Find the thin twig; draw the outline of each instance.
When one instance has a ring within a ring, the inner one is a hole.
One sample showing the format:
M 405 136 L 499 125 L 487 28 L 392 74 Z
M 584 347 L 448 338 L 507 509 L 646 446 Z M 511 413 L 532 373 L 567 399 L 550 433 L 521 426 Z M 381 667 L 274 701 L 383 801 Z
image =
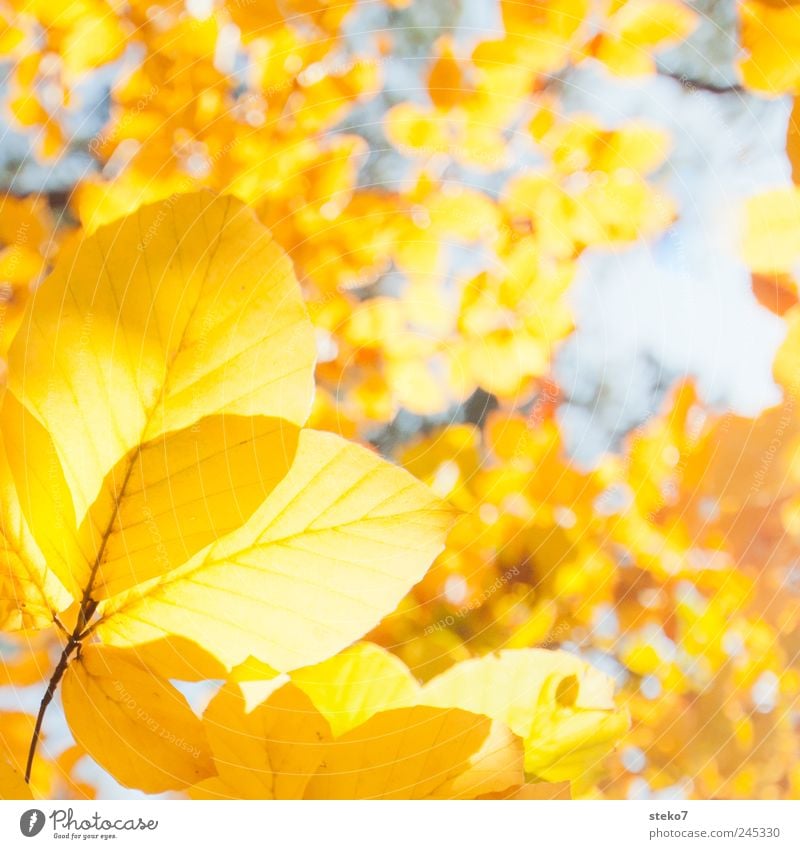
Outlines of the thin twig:
M 63 650 L 58 663 L 50 680 L 46 691 L 41 701 L 31 742 L 28 753 L 25 776 L 25 781 L 29 784 L 35 754 L 45 714 L 48 707 L 54 696 L 57 687 L 68 665 L 71 656 L 80 643 L 72 635 Z
M 699 79 L 692 78 L 686 75 L 675 72 L 659 69 L 658 75 L 672 79 L 678 82 L 685 88 L 690 91 L 700 91 L 715 94 L 736 94 L 740 96 L 744 96 L 748 93 L 745 87 L 737 83 L 723 83 L 719 84 Z
M 53 622 L 64 635 L 69 639 L 71 635 L 58 616 L 54 614 L 53 618 Z
M 41 702 L 28 753 L 25 777 L 26 784 L 30 782 L 30 776 L 45 714 L 69 663 L 70 658 L 76 649 L 80 649 L 82 642 L 92 630 L 87 627 L 99 604 L 91 596 L 106 546 L 119 510 L 118 501 L 115 509 L 102 536 L 86 587 L 83 594 L 75 626 L 61 655 Z M 133 469 L 133 463 L 130 463 L 127 470 L 120 492 L 124 492 Z

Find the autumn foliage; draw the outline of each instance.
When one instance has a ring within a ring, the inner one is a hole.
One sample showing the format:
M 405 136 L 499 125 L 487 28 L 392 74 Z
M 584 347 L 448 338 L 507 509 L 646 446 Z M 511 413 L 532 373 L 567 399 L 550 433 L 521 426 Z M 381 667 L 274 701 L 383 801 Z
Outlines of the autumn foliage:
M 658 175 L 673 144 L 667 129 L 642 120 L 616 123 L 561 108 L 558 74 L 587 66 L 626 80 L 657 74 L 659 55 L 691 35 L 700 17 L 679 0 L 499 2 L 498 27 L 466 42 L 445 30 L 425 49 L 418 88 L 405 99 L 385 94 L 408 3 L 211 0 L 207 3 L 2 0 L 5 122 L 28 137 L 32 156 L 52 169 L 78 147 L 89 163 L 64 192 L 6 193 L 0 202 L 0 350 L 4 362 L 0 424 L 0 694 L 36 693 L 22 708 L 0 710 L 0 798 L 94 798 L 114 786 L 199 799 L 629 798 L 640 784 L 697 798 L 799 798 L 800 597 L 796 588 L 800 538 L 800 416 L 796 403 L 800 321 L 795 274 L 800 258 L 800 188 L 786 187 L 752 196 L 742 206 L 741 260 L 752 270 L 754 296 L 786 322 L 787 337 L 773 366 L 783 401 L 751 419 L 711 407 L 688 376 L 671 386 L 662 408 L 589 469 L 571 459 L 557 416 L 563 397 L 553 372 L 553 359 L 575 328 L 570 296 L 583 255 L 658 240 L 681 213 Z M 768 97 L 800 96 L 800 13 L 792 3 L 742 1 L 737 87 Z M 90 138 L 75 130 L 89 79 L 110 78 L 110 108 Z M 354 38 L 351 22 L 385 4 L 396 26 Z M 787 159 L 797 178 L 800 155 L 794 116 L 787 137 Z M 66 723 L 72 743 L 52 746 L 48 729 Z

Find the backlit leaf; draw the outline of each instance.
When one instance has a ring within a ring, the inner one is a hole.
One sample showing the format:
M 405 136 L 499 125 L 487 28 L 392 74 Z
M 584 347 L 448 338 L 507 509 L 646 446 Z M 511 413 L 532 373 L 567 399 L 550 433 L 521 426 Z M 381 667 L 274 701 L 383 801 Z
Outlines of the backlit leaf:
M 0 800 L 28 800 L 33 798 L 30 788 L 24 781 L 24 776 L 12 766 L 4 761 L 0 759 Z
M 66 719 L 77 743 L 121 784 L 151 793 L 183 788 L 213 774 L 203 727 L 180 692 L 168 682 L 141 667 L 132 654 L 94 645 L 85 647 L 67 669 L 62 686 L 62 697 Z
M 306 799 L 409 799 L 442 798 L 499 791 L 521 783 L 521 751 L 518 739 L 504 731 L 495 729 L 491 720 L 462 710 L 412 706 L 381 713 L 326 746 L 325 759 L 307 788 Z
M 614 709 L 612 680 L 577 657 L 566 652 L 530 649 L 510 651 L 460 663 L 430 681 L 423 689 L 421 702 L 443 707 L 456 705 L 494 718 L 508 725 L 512 731 L 525 739 L 525 771 L 545 780 L 560 781 L 576 777 L 608 751 L 628 727 L 628 717 L 623 713 Z
M 419 686 L 405 665 L 394 655 L 372 643 L 358 643 L 322 663 L 294 671 L 291 676 L 292 682 L 310 697 L 315 706 L 329 722 L 333 734 L 337 736 L 364 722 L 378 712 L 413 705 L 419 697 Z
M 103 609 L 97 633 L 106 642 L 128 647 L 174 634 L 192 639 L 231 668 L 251 655 L 282 672 L 323 660 L 361 636 L 396 606 L 409 587 L 418 581 L 440 548 L 452 514 L 429 490 L 403 471 L 366 450 L 332 435 L 303 430 L 291 469 L 251 518 L 240 528 L 166 575 L 112 599 Z
M 101 228 L 61 256 L 53 274 L 37 291 L 9 353 L 10 386 L 52 435 L 81 522 L 111 468 L 131 450 L 171 430 L 180 430 L 211 414 L 276 415 L 301 424 L 310 409 L 314 352 L 311 332 L 289 262 L 248 208 L 235 200 L 201 193 L 174 197 Z

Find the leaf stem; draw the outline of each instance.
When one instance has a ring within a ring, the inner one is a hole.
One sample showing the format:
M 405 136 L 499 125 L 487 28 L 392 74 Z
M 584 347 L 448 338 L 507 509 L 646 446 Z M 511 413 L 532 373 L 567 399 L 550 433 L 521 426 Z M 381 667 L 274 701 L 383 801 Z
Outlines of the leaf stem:
M 69 639 L 62 652 L 58 663 L 50 680 L 46 691 L 41 701 L 28 753 L 25 775 L 25 782 L 29 783 L 36 750 L 45 714 L 66 669 L 71 656 L 80 643 L 73 633 Z
M 89 624 L 97 609 L 99 603 L 91 597 L 104 553 L 116 519 L 119 513 L 119 505 L 122 495 L 125 491 L 134 467 L 133 458 L 129 462 L 120 488 L 116 496 L 114 509 L 101 538 L 85 589 L 82 596 L 75 626 L 67 641 L 41 702 L 29 749 L 25 775 L 25 782 L 30 784 L 30 776 L 45 714 L 73 654 L 81 646 L 82 642 L 91 632 L 92 628 Z M 53 621 L 67 633 L 56 616 Z
M 80 646 L 86 635 L 85 629 L 88 622 L 92 617 L 97 607 L 97 603 L 88 596 L 91 586 L 82 600 L 75 627 L 64 648 L 41 701 L 28 753 L 25 775 L 25 783 L 30 783 L 31 772 L 45 714 L 55 694 L 57 688 L 66 670 L 72 655 Z M 56 617 L 56 623 L 63 627 Z

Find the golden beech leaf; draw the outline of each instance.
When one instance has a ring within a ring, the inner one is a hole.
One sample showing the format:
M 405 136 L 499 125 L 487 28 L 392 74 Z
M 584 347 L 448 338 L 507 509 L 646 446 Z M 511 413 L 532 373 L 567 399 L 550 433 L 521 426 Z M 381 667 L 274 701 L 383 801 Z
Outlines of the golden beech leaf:
M 0 415 L 0 427 L 9 443 L 20 447 L 10 456 L 25 515 L 48 563 L 77 600 L 90 585 L 93 599 L 102 599 L 184 564 L 196 551 L 241 525 L 256 509 L 289 467 L 297 442 L 297 427 L 279 419 L 230 415 L 206 417 L 185 430 L 169 433 L 133 450 L 112 469 L 79 532 L 75 530 L 72 503 L 51 438 L 34 417 L 7 392 Z
M 453 512 L 409 474 L 368 451 L 332 434 L 303 430 L 290 471 L 243 526 L 194 556 L 187 564 L 102 604 L 97 634 L 105 642 L 124 647 L 150 642 L 174 634 L 194 641 L 231 668 L 252 655 L 279 671 L 288 671 L 326 659 L 364 634 L 397 605 L 409 588 L 420 579 L 441 547 Z
M 559 680 L 555 678 L 550 679 L 540 695 L 531 725 L 525 740 L 525 772 L 545 781 L 557 782 L 581 778 L 609 752 L 630 727 L 630 719 L 626 711 L 610 709 L 607 700 L 608 688 L 597 680 L 599 672 L 591 682 L 582 681 L 577 674 Z M 598 704 L 593 703 L 596 697 Z
M 314 352 L 313 333 L 288 259 L 248 208 L 233 198 L 201 193 L 175 196 L 100 228 L 60 256 L 53 273 L 32 296 L 30 307 L 9 351 L 9 386 L 51 434 L 75 504 L 79 524 L 96 497 L 109 470 L 135 447 L 213 414 L 278 415 L 294 423 L 303 423 L 311 407 Z
M 468 799 L 490 796 L 495 793 L 506 794 L 522 788 L 524 779 L 524 749 L 521 740 L 500 722 L 491 722 L 487 736 L 480 748 L 469 757 L 467 768 L 437 788 L 430 798 L 443 799 Z
M 30 788 L 24 779 L 24 776 L 11 765 L 0 759 L 0 800 L 31 800 L 33 797 Z
M 183 564 L 197 551 L 243 525 L 288 470 L 297 445 L 298 428 L 279 419 L 227 415 L 206 417 L 191 427 L 156 438 L 134 450 L 109 473 L 100 496 L 92 506 L 81 529 L 88 556 L 76 577 L 80 587 L 89 585 L 92 563 L 100 563 L 92 586 L 92 596 L 97 600 L 109 597 Z
M 166 679 L 182 681 L 224 680 L 227 676 L 227 670 L 219 661 L 192 641 L 175 635 L 170 635 L 161 639 L 136 646 L 136 657 L 138 662 L 156 675 Z
M 430 681 L 423 688 L 420 702 L 442 707 L 455 706 L 487 715 L 504 723 L 525 740 L 525 772 L 547 781 L 562 781 L 579 776 L 608 751 L 628 728 L 628 718 L 625 712 L 614 709 L 612 680 L 577 657 L 566 652 L 535 649 L 503 651 L 497 655 L 461 662 Z
M 339 654 L 319 664 L 294 671 L 291 675 L 292 682 L 309 696 L 316 707 L 327 720 L 334 735 L 339 736 L 365 721 L 378 712 L 415 705 L 419 694 L 419 686 L 411 673 L 399 658 L 375 644 L 363 642 L 348 648 Z
M 251 656 L 222 677 L 236 683 L 244 698 L 245 711 L 249 713 L 268 698 L 278 687 L 289 682 L 289 676 L 285 673 L 279 673 L 267 664 Z
M 63 473 L 53 440 L 48 432 L 28 410 L 20 403 L 11 391 L 5 391 L 0 412 L 0 433 L 5 443 L 15 448 L 7 454 L 9 472 L 13 480 L 21 511 L 38 549 L 46 562 L 73 598 L 80 600 L 84 587 L 77 579 L 83 576 L 82 564 L 84 557 L 79 540 L 71 494 Z M 29 562 L 35 562 L 35 552 L 28 552 Z M 59 610 L 68 605 L 69 600 L 65 600 Z
M 511 790 L 523 782 L 521 741 L 497 722 L 459 710 L 409 707 L 381 712 L 334 740 L 326 721 L 308 697 L 294 683 L 280 685 L 255 709 L 247 713 L 244 698 L 232 682 L 224 686 L 210 704 L 203 718 L 218 773 L 189 790 L 193 798 L 278 799 L 322 798 L 327 799 L 385 798 L 466 798 Z M 342 684 L 349 696 L 347 681 Z
M 42 552 L 37 545 L 22 511 L 10 461 L 18 458 L 17 445 L 7 442 L 5 433 L 0 438 L 0 558 L 0 630 L 13 630 L 43 628 L 52 625 L 54 614 L 66 608 L 72 599 L 48 565 Z
M 250 713 L 246 712 L 244 699 L 236 685 L 228 683 L 224 686 L 209 704 L 203 719 L 218 775 L 191 789 L 194 798 L 214 798 L 293 799 L 302 798 L 307 784 L 324 756 L 324 744 L 331 738 L 328 724 L 304 693 L 290 684 L 280 687 Z
M 325 759 L 306 789 L 306 799 L 401 799 L 456 798 L 501 791 L 522 783 L 522 752 L 519 739 L 487 718 L 462 710 L 417 706 L 382 712 L 326 746 Z
M 67 669 L 62 683 L 62 697 L 66 719 L 77 743 L 121 784 L 150 793 L 181 789 L 214 774 L 205 733 L 200 720 L 192 711 L 183 695 L 169 683 L 143 668 L 131 653 L 96 645 L 85 646 Z

